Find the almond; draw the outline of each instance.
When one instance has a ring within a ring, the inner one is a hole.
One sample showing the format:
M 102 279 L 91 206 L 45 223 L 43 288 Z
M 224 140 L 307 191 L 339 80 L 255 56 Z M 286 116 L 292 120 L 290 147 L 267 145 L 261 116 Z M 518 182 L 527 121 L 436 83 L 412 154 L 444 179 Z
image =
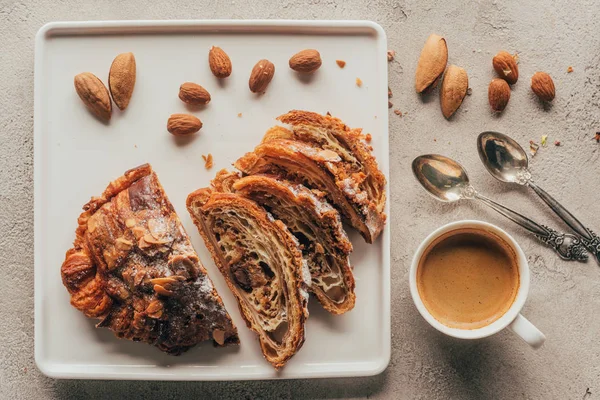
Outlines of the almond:
M 488 90 L 488 98 L 490 106 L 493 111 L 500 112 L 504 110 L 509 101 L 511 93 L 510 88 L 508 84 L 504 79 L 496 78 L 491 81 Z
M 200 85 L 192 82 L 184 82 L 180 87 L 179 94 L 179 98 L 184 102 L 191 105 L 205 105 L 209 103 L 211 99 L 211 97 L 208 91 Z
M 119 54 L 114 59 L 110 69 L 108 83 L 113 100 L 120 110 L 125 110 L 129 103 L 133 92 L 136 80 L 136 61 L 132 52 Z
M 183 136 L 187 135 L 192 134 L 199 131 L 202 127 L 202 122 L 196 117 L 192 115 L 186 114 L 172 114 L 168 120 L 167 126 L 167 130 L 172 134 L 176 136 Z
M 536 72 L 533 76 L 531 80 L 531 87 L 533 91 L 542 101 L 546 101 L 548 102 L 553 100 L 555 96 L 555 87 L 552 79 L 548 73 L 542 72 Z
M 93 74 L 88 72 L 84 72 L 75 76 L 74 81 L 74 85 L 77 93 L 89 111 L 90 111 L 100 119 L 105 121 L 109 121 L 111 117 L 112 107 L 110 97 L 108 90 L 101 80 Z
M 261 93 L 265 91 L 268 85 L 274 76 L 275 68 L 274 64 L 269 61 L 265 59 L 261 59 L 253 68 L 250 76 L 249 83 L 249 87 L 252 92 L 257 93 Z
M 518 79 L 518 66 L 516 61 L 516 57 L 512 55 L 505 51 L 500 51 L 492 60 L 493 67 L 500 77 L 506 80 L 510 84 L 515 84 Z
M 229 77 L 232 71 L 232 64 L 230 59 L 228 55 L 219 47 L 213 46 L 209 52 L 209 66 L 213 74 L 218 78 L 224 78 Z
M 437 84 L 438 79 L 445 70 L 448 58 L 448 51 L 446 42 L 444 38 L 435 34 L 431 34 L 427 40 L 421 52 L 416 71 L 415 80 L 415 87 L 417 92 L 421 93 Z
M 455 65 L 450 65 L 446 71 L 443 79 L 440 96 L 442 113 L 447 118 L 451 117 L 461 105 L 467 93 L 468 87 L 468 77 L 465 70 Z
M 321 59 L 320 54 L 317 50 L 311 49 L 307 49 L 299 52 L 290 58 L 289 63 L 290 68 L 298 72 L 305 73 L 312 73 L 319 69 L 322 63 Z

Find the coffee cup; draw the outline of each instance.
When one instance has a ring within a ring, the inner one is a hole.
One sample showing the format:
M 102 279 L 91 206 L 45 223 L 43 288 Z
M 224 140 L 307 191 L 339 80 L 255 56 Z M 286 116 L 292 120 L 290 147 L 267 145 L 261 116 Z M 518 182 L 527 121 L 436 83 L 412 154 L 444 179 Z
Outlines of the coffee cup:
M 413 258 L 409 278 L 410 289 L 413 300 L 419 312 L 427 322 L 439 331 L 450 336 L 462 339 L 475 339 L 487 337 L 508 328 L 536 350 L 545 342 L 545 335 L 524 317 L 520 314 L 528 295 L 530 283 L 530 272 L 526 256 L 514 238 L 497 226 L 482 221 L 464 220 L 445 225 L 432 232 L 419 246 Z

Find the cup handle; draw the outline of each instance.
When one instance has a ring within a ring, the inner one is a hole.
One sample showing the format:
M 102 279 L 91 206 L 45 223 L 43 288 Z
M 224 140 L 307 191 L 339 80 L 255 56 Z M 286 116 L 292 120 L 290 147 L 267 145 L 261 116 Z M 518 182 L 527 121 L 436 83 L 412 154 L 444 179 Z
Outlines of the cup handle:
M 517 316 L 509 326 L 512 332 L 513 332 L 531 346 L 532 348 L 537 349 L 544 343 L 546 339 L 545 335 L 528 320 L 519 313 Z

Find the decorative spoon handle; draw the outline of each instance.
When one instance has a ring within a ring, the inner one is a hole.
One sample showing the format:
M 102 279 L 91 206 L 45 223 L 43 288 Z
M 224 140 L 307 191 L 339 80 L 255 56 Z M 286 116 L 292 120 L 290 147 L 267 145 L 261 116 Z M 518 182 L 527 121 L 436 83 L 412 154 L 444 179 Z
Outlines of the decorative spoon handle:
M 587 261 L 588 255 L 584 247 L 578 237 L 568 234 L 560 233 L 546 226 L 538 224 L 526 217 L 488 198 L 477 193 L 474 196 L 475 199 L 479 200 L 493 209 L 534 234 L 542 242 L 555 250 L 562 259 L 570 261 Z
M 592 231 L 588 229 L 572 214 L 556 200 L 545 191 L 530 180 L 526 184 L 534 190 L 537 195 L 576 233 L 581 236 L 581 241 L 586 248 L 593 254 L 598 262 L 600 262 L 600 238 Z

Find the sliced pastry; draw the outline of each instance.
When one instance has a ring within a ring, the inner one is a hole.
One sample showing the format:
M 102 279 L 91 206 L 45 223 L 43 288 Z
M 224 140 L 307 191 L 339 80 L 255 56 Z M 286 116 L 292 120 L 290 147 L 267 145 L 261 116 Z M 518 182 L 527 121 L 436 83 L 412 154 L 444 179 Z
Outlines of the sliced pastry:
M 339 213 L 321 197 L 301 184 L 296 184 L 273 176 L 253 175 L 236 180 L 232 185 L 235 192 L 253 200 L 267 209 L 274 217 L 283 222 L 300 243 L 302 254 L 308 265 L 312 281 L 311 290 L 325 309 L 334 314 L 341 314 L 352 309 L 355 303 L 355 283 L 348 256 L 352 250 L 352 245 L 343 229 Z
M 238 301 L 241 313 L 249 328 L 257 333 L 264 356 L 276 368 L 282 367 L 302 346 L 305 336 L 304 324 L 308 316 L 308 287 L 310 283 L 310 276 L 296 239 L 290 233 L 281 221 L 277 221 L 255 202 L 236 194 L 220 192 L 218 186 L 196 190 L 187 197 L 187 207 L 215 262 Z M 226 186 L 232 181 L 225 179 L 221 183 Z
M 247 175 L 264 174 L 275 174 L 289 180 L 301 183 L 310 188 L 319 190 L 325 193 L 329 201 L 335 206 L 354 228 L 358 230 L 368 243 L 372 243 L 380 233 L 385 223 L 385 214 L 380 213 L 365 191 L 359 186 L 367 176 L 362 173 L 347 174 L 343 165 L 341 157 L 335 151 L 319 148 L 301 141 L 284 139 L 272 139 L 258 145 L 253 152 L 248 153 L 236 161 L 235 167 Z
M 109 185 L 100 197 L 95 197 L 83 207 L 84 211 L 79 218 L 74 245 L 67 253 L 61 269 L 62 280 L 71 296 L 71 304 L 89 317 L 102 320 L 96 326 L 110 328 L 118 337 L 148 343 L 172 355 L 178 355 L 202 341 L 211 340 L 218 346 L 239 343 L 237 330 L 199 259 L 177 215 L 150 165 L 146 164 L 128 171 Z

